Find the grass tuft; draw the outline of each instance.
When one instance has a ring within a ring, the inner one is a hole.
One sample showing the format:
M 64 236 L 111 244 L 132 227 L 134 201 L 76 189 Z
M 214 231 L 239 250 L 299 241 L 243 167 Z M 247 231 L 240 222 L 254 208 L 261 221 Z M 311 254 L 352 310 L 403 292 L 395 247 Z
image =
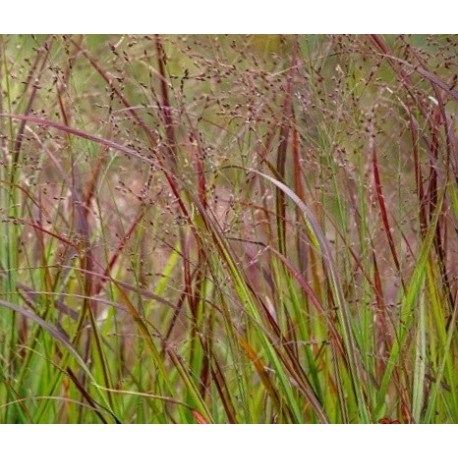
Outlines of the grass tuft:
M 100 36 L 49 36 L 5 36 L 0 39 L 0 417 L 2 423 L 453 423 L 458 422 L 457 329 L 458 173 L 456 36 Z

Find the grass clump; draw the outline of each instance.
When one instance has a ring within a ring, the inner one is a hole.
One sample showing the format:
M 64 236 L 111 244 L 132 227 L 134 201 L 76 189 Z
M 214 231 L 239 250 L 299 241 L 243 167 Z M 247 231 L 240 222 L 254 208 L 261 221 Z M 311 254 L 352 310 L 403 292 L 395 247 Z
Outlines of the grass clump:
M 0 183 L 0 422 L 11 423 L 372 423 L 387 417 L 406 423 L 455 423 L 458 419 L 457 335 L 457 233 L 458 201 L 456 36 L 373 36 L 6 36 L 0 40 L 0 124 L 2 160 Z

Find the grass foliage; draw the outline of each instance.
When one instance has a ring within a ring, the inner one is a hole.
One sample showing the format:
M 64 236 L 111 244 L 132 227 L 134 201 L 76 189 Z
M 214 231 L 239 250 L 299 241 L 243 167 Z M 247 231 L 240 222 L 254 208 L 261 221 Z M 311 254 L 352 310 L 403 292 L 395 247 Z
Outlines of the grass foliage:
M 3 36 L 0 42 L 0 423 L 375 423 L 386 417 L 405 423 L 458 423 L 457 251 L 458 247 L 457 40 L 457 36 L 373 36 Z

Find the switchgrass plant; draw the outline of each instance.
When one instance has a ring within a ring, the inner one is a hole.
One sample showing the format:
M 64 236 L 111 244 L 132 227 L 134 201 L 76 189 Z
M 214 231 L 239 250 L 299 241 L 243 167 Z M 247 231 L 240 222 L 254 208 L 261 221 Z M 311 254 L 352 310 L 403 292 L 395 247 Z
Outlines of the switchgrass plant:
M 384 417 L 404 423 L 454 423 L 458 421 L 457 253 L 458 241 L 457 44 L 456 36 L 2 36 L 0 43 L 0 130 L 1 136 L 0 221 L 0 421 L 4 423 L 377 423 Z

